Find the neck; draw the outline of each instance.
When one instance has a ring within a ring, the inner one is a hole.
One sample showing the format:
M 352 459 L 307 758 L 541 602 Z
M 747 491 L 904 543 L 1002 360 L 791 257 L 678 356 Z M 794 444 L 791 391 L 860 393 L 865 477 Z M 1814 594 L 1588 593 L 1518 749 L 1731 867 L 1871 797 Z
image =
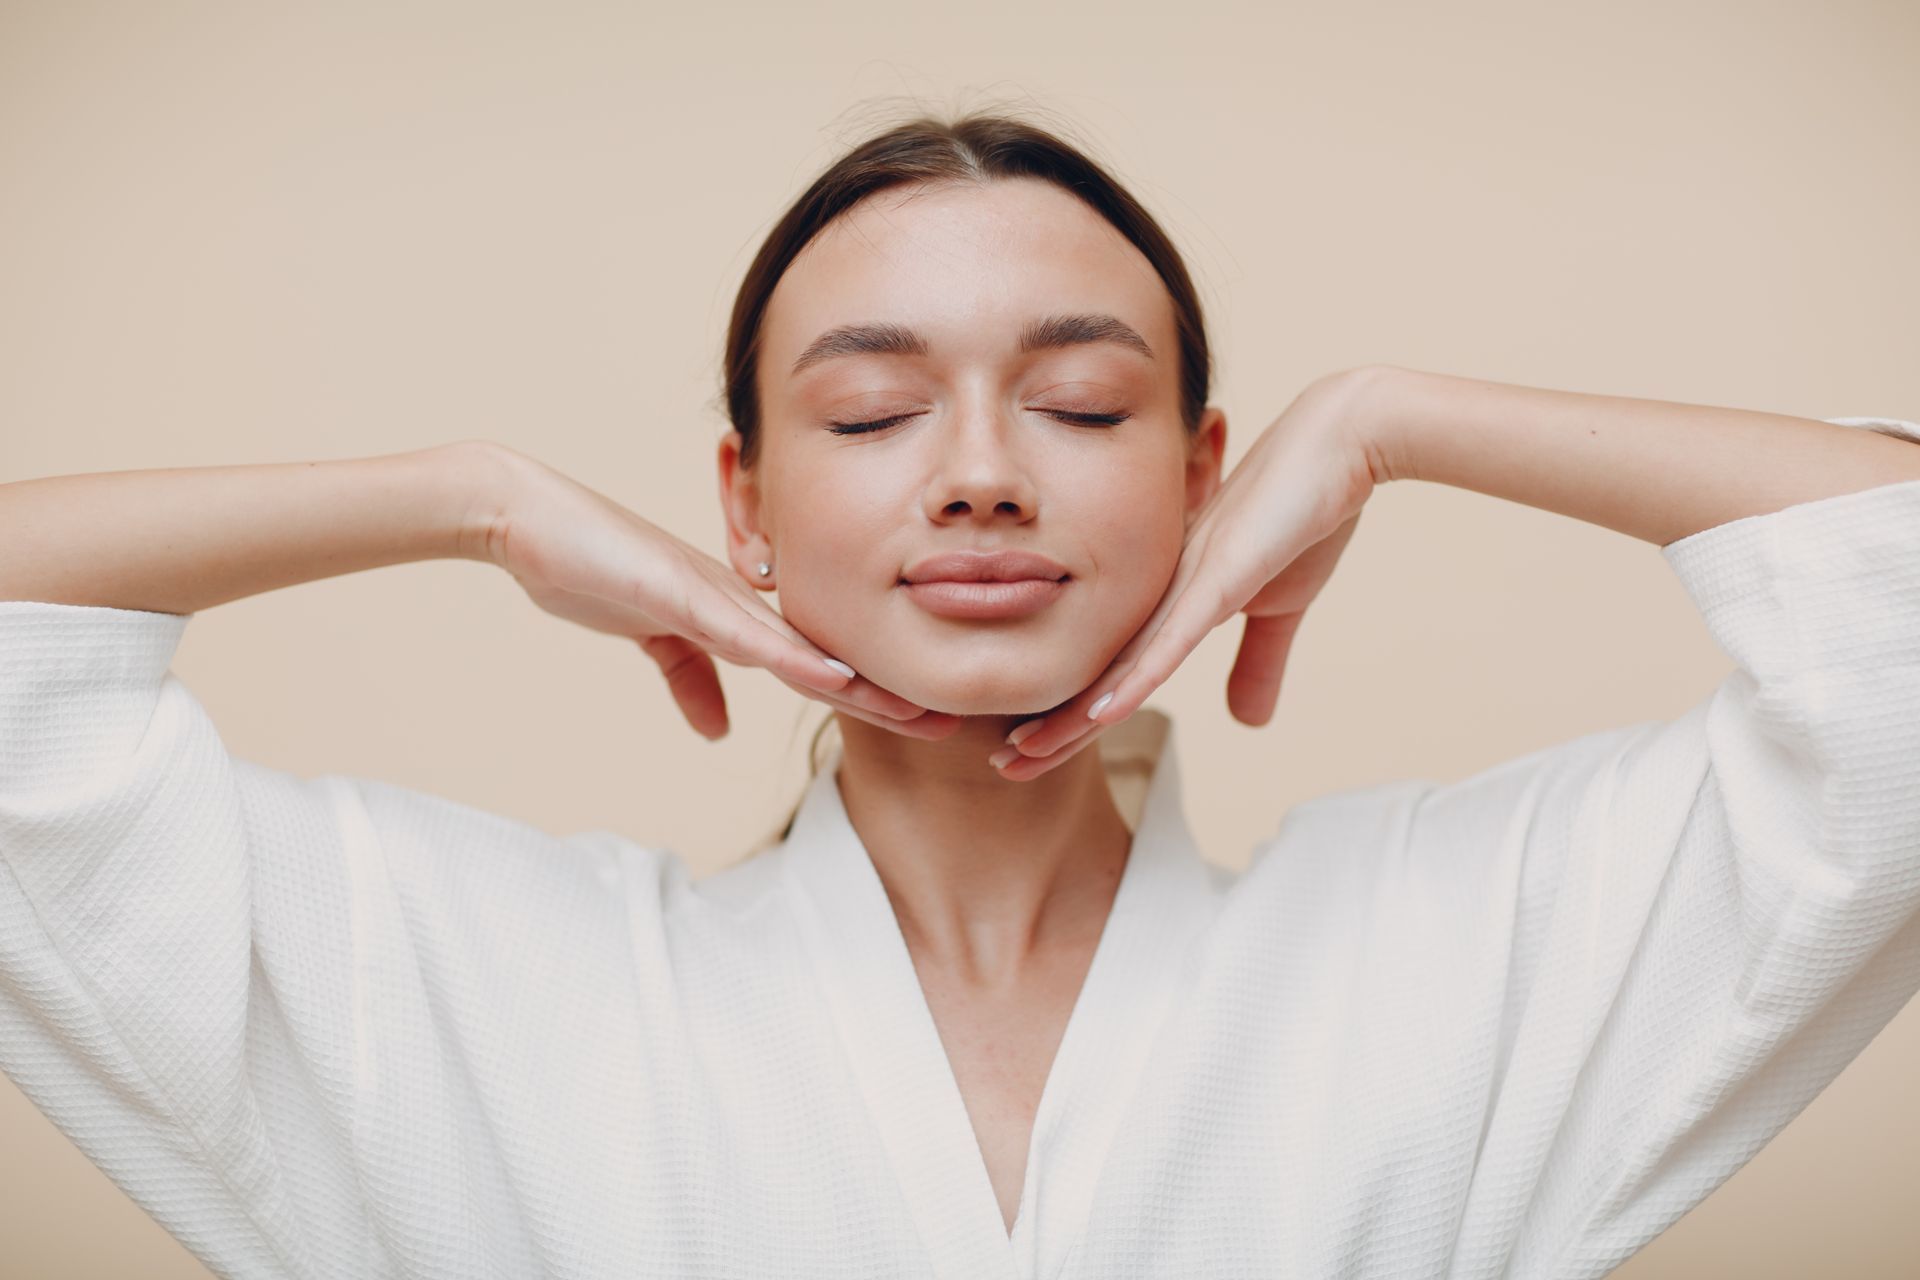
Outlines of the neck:
M 891 900 L 905 938 L 915 957 L 986 984 L 1011 980 L 1034 953 L 1095 944 L 1112 905 L 1132 838 L 1113 800 L 1095 743 L 1036 779 L 1020 782 L 1003 779 L 986 761 L 1021 717 L 970 716 L 957 732 L 938 742 L 907 738 L 849 716 L 839 716 L 844 747 L 838 777 L 843 805 Z

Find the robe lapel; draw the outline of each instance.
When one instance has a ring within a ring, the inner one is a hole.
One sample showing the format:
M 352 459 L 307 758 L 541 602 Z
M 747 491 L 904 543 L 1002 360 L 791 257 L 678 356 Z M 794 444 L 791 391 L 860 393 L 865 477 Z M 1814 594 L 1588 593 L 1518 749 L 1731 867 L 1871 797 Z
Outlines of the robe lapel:
M 1202 945 L 1222 899 L 1186 822 L 1172 722 L 1165 713 L 1145 708 L 1102 736 L 1103 760 L 1118 802 L 1134 829 L 1130 854 L 1111 912 L 1043 1090 L 1029 1152 L 1028 1172 L 1011 1242 L 1022 1277 L 1034 1280 L 1056 1276 L 1083 1234 L 1107 1155 L 1127 1116 L 1159 1034 L 1197 971 Z
M 1021 1206 L 1009 1239 L 959 1090 L 887 894 L 844 808 L 837 783 L 837 749 L 809 785 L 779 857 L 794 908 L 848 1056 L 938 1276 L 966 1280 L 1036 1280 L 1056 1273 L 1084 1228 L 1099 1174 L 1161 1026 L 1168 1017 L 1217 903 L 1213 880 L 1185 824 L 1169 717 L 1161 711 L 1145 708 L 1096 742 L 1119 808 L 1135 830 L 1116 898 L 1045 1084 L 1029 1149 Z

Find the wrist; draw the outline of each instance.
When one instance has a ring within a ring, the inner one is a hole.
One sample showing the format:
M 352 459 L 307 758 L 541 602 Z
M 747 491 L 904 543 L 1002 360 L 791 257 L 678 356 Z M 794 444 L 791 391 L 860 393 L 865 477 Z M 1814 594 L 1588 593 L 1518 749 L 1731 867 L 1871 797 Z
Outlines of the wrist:
M 448 556 L 499 565 L 499 552 L 510 519 L 529 481 L 529 459 L 511 448 L 485 439 L 470 439 L 436 447 L 450 485 L 444 539 Z
M 1385 364 L 1369 364 L 1338 370 L 1319 379 L 1316 388 L 1333 402 L 1333 414 L 1354 451 L 1363 459 L 1376 487 L 1391 480 L 1415 478 L 1408 452 L 1408 416 L 1406 412 L 1410 383 L 1422 375 L 1412 370 Z

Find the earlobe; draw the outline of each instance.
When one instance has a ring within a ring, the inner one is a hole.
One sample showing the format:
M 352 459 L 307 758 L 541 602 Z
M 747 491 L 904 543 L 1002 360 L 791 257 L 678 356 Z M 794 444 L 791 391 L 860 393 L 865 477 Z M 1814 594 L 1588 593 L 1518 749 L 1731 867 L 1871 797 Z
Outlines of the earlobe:
M 743 438 L 737 429 L 728 431 L 720 442 L 717 456 L 720 501 L 726 525 L 729 557 L 736 571 L 757 589 L 772 590 L 771 568 L 772 553 L 758 527 L 757 512 L 757 493 L 752 474 L 739 466 Z M 762 564 L 769 565 L 767 573 L 759 571 Z

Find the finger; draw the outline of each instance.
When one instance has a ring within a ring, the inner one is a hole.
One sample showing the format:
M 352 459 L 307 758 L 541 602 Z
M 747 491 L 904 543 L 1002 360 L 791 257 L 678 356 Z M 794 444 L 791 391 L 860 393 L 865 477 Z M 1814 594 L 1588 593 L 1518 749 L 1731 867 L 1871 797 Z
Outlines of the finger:
M 694 729 L 712 741 L 724 736 L 729 726 L 723 691 L 711 656 L 691 642 L 677 635 L 640 638 L 639 645 L 658 665 L 678 706 Z
M 1086 688 L 1072 698 L 1038 717 L 1016 726 L 1008 735 L 1005 743 L 1016 747 L 1023 757 L 1048 758 L 1096 726 L 1084 711 L 1091 702 L 1089 692 L 1114 678 L 1125 669 L 1134 645 L 1131 641 Z
M 724 593 L 728 599 L 739 605 L 748 619 L 789 642 L 795 647 L 825 663 L 827 657 L 780 614 L 763 603 L 756 594 L 730 580 L 725 584 Z M 817 683 L 806 682 L 810 688 L 841 695 L 868 709 L 896 719 L 911 719 L 924 713 L 927 709 L 856 675 L 852 683 L 835 688 L 821 689 Z M 744 634 L 752 635 L 750 627 Z
M 758 624 L 795 648 L 824 664 L 830 656 L 824 653 L 777 611 L 766 604 L 758 593 L 740 584 L 736 578 L 728 575 L 720 584 L 722 594 L 745 614 L 747 619 Z M 900 700 L 903 711 L 909 707 L 914 714 L 923 709 Z M 886 697 L 896 697 L 888 693 Z
M 1095 724 L 1085 713 L 1137 659 L 1182 596 L 1197 572 L 1205 552 L 1207 537 L 1202 531 L 1197 539 L 1189 543 L 1169 585 L 1153 611 L 1097 678 L 1075 697 L 1036 720 L 1017 726 L 1008 738 L 1025 756 L 1046 757 L 1088 732 Z
M 1154 690 L 1163 684 L 1214 627 L 1231 615 L 1238 605 L 1229 606 L 1219 588 L 1196 582 L 1184 593 L 1162 626 L 1153 634 L 1137 660 L 1108 691 L 1112 696 L 1098 712 L 1098 723 L 1116 723 L 1130 717 Z M 1097 687 L 1091 709 L 1103 696 Z
M 1101 723 L 1050 755 L 1042 758 L 1018 756 L 997 770 L 1001 776 L 1013 781 L 1027 781 L 1053 769 L 1093 742 L 1114 726 Z
M 1023 755 L 1050 757 L 1100 724 L 1118 723 L 1128 718 L 1217 623 L 1220 594 L 1197 577 L 1182 590 L 1165 598 L 1155 613 L 1159 621 L 1150 619 L 1105 672 L 1064 708 L 1049 714 L 1049 726 L 1021 739 L 1017 745 Z M 1100 708 L 1097 721 L 1091 714 L 1095 707 Z
M 1302 611 L 1268 616 L 1248 616 L 1239 649 L 1227 683 L 1227 700 L 1230 711 L 1241 722 L 1257 727 L 1268 723 L 1276 703 L 1285 666 L 1293 638 L 1304 615 Z
M 783 681 L 798 692 L 863 721 L 902 735 L 929 740 L 938 740 L 949 736 L 960 727 L 961 717 L 951 714 L 928 711 L 913 719 L 899 719 L 874 713 L 833 695 L 822 695 L 795 683 Z
M 719 656 L 736 664 L 763 667 L 791 683 L 802 685 L 812 692 L 836 694 L 873 712 L 898 719 L 911 719 L 926 710 L 858 676 L 849 678 L 825 665 L 825 655 L 788 627 L 784 620 L 754 601 L 743 602 L 724 589 L 700 593 L 688 606 L 696 628 L 714 644 Z
M 930 741 L 938 741 L 951 736 L 960 728 L 961 719 L 957 716 L 929 711 L 916 718 L 903 720 L 874 714 L 859 708 L 841 705 L 837 708 L 876 726 L 900 735 Z
M 827 665 L 826 656 L 809 644 L 789 638 L 749 613 L 738 598 L 714 586 L 690 595 L 687 608 L 693 626 L 709 641 L 719 657 L 741 666 L 758 666 L 822 692 L 832 692 L 842 688 L 853 678 Z

